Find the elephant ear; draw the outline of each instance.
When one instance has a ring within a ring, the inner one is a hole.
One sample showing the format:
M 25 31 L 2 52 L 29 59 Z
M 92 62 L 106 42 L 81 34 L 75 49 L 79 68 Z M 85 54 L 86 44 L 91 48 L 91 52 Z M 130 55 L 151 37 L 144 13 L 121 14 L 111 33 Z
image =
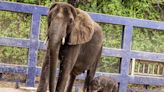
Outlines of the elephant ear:
M 89 15 L 85 12 L 79 9 L 77 9 L 77 15 L 75 19 L 75 23 L 73 28 L 72 29 L 71 34 L 70 32 L 69 43 L 67 44 L 72 45 L 83 44 L 91 40 L 92 37 L 94 33 L 94 22 Z

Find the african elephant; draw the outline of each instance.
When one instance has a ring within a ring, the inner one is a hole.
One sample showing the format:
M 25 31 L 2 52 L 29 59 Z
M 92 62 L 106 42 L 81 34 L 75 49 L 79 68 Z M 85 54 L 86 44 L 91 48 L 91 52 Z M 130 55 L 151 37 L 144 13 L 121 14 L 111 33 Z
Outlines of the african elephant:
M 47 34 L 48 38 L 48 42 L 47 51 L 44 63 L 42 67 L 42 71 L 39 85 L 37 91 L 38 92 L 46 92 L 48 83 L 49 83 L 49 91 L 52 92 L 64 92 L 71 92 L 74 81 L 77 75 L 84 73 L 87 69 L 87 73 L 84 85 L 84 90 L 90 91 L 89 90 L 89 84 L 90 80 L 92 80 L 96 70 L 97 64 L 101 55 L 102 49 L 103 37 L 103 33 L 101 28 L 97 23 L 93 21 L 89 15 L 86 12 L 79 9 L 75 8 L 71 5 L 66 3 L 54 3 L 50 8 L 48 15 L 48 32 Z M 59 73 L 58 80 L 56 81 L 56 75 L 55 77 L 56 71 L 56 67 L 58 63 L 59 60 L 60 62 L 60 69 Z M 55 82 L 57 82 L 57 83 L 55 87 Z
M 89 92 L 118 92 L 118 82 L 115 80 L 109 77 L 105 76 L 99 76 L 97 77 L 92 80 L 91 81 L 89 85 Z

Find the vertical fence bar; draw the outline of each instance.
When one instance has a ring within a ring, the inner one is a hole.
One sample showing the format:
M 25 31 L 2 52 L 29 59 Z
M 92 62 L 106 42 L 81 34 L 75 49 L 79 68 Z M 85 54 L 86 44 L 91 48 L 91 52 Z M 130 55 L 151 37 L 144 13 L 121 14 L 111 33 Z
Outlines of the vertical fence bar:
M 129 53 L 131 49 L 132 38 L 133 26 L 129 25 L 125 25 L 123 30 L 122 39 L 122 49 L 126 51 L 126 52 L 123 56 L 121 60 L 121 72 L 120 70 L 121 76 L 120 78 L 121 82 L 120 80 L 119 92 L 127 92 L 128 82 L 129 67 L 130 62 L 131 58 Z
M 33 14 L 32 17 L 31 31 L 30 36 L 30 45 L 28 55 L 28 70 L 27 75 L 26 86 L 33 87 L 34 87 L 35 81 L 36 66 L 37 60 L 38 49 L 39 43 L 38 45 L 39 41 L 40 25 L 40 21 L 41 15 L 37 14 Z

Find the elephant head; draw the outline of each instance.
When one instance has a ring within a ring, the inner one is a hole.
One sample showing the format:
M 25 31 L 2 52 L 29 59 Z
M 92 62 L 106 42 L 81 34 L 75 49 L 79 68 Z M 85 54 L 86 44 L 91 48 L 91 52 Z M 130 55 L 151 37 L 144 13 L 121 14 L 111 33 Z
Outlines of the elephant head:
M 97 80 L 95 79 L 90 82 L 90 87 L 89 85 L 90 92 L 97 92 L 101 90 L 102 88 L 102 86 L 100 84 L 100 80 Z
M 87 17 L 83 17 L 87 15 L 88 14 L 84 14 L 87 13 L 79 9 L 74 8 L 74 7 L 69 4 L 65 3 L 54 3 L 50 8 L 50 10 L 48 14 L 48 38 L 53 40 L 53 42 L 61 44 L 60 43 L 62 42 L 63 45 L 65 42 L 65 37 L 69 35 L 68 41 L 66 42 L 70 45 L 74 45 L 81 44 L 88 42 L 91 39 L 94 32 L 93 23 L 89 15 Z M 84 13 L 81 13 L 82 12 Z
M 97 76 L 99 77 L 95 77 L 90 83 L 90 87 L 89 85 L 90 91 L 91 92 L 118 92 L 118 82 L 112 78 L 111 77 L 103 76 Z
M 55 85 L 55 75 L 56 67 L 59 55 L 60 50 L 60 46 L 65 44 L 70 45 L 78 45 L 83 44 L 91 40 L 94 33 L 94 23 L 93 21 L 87 13 L 79 9 L 74 8 L 74 7 L 69 4 L 65 3 L 54 3 L 50 8 L 48 15 L 48 46 L 47 50 L 49 50 L 50 54 L 50 80 L 49 85 L 51 91 L 49 92 L 53 92 L 54 89 L 55 91 L 54 83 Z

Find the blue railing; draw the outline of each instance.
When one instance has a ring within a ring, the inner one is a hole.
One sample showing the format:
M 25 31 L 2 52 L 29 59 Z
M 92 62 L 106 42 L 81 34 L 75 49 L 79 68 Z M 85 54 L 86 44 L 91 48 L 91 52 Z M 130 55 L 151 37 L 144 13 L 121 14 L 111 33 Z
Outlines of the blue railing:
M 130 60 L 133 58 L 144 60 L 149 60 L 161 62 L 164 62 L 164 54 L 158 53 L 154 53 L 137 51 L 131 50 L 132 38 L 133 28 L 136 27 L 147 28 L 160 30 L 164 31 L 164 22 L 155 21 L 139 19 L 129 18 L 125 17 L 113 16 L 101 14 L 89 13 L 92 18 L 96 21 L 98 22 L 116 24 L 123 25 L 124 27 L 122 35 L 122 45 L 121 49 L 105 48 L 104 46 L 102 55 L 105 56 L 112 56 L 122 58 L 121 61 L 120 72 L 119 74 L 115 74 L 98 72 L 97 71 L 96 76 L 101 75 L 105 75 L 110 76 L 114 78 L 120 82 L 119 91 L 120 92 L 126 92 L 128 87 L 129 82 L 130 83 L 135 84 L 140 84 L 157 85 L 164 86 L 164 78 L 160 78 L 141 76 L 133 76 L 129 75 L 129 68 Z M 28 5 L 29 4 L 24 4 L 5 2 L 1 2 L 0 0 L 0 10 L 5 11 L 19 12 L 24 13 L 28 13 L 32 14 L 32 18 L 31 29 L 30 38 L 28 39 L 23 39 L 7 37 L 0 37 L 0 45 L 7 46 L 13 46 L 17 47 L 28 48 L 29 49 L 28 56 L 28 65 L 26 66 L 15 66 L 4 64 L 5 65 L 0 64 L 0 72 L 2 73 L 6 72 L 17 73 L 27 74 L 26 86 L 34 86 L 35 82 L 35 77 L 39 75 L 40 75 L 40 68 L 37 68 L 36 66 L 38 50 L 41 49 L 46 49 L 46 47 L 43 43 L 43 42 L 39 40 L 40 28 L 40 22 L 41 16 L 46 16 L 48 12 L 48 8 L 47 7 Z M 85 75 L 83 74 L 77 77 L 80 79 L 84 79 Z

